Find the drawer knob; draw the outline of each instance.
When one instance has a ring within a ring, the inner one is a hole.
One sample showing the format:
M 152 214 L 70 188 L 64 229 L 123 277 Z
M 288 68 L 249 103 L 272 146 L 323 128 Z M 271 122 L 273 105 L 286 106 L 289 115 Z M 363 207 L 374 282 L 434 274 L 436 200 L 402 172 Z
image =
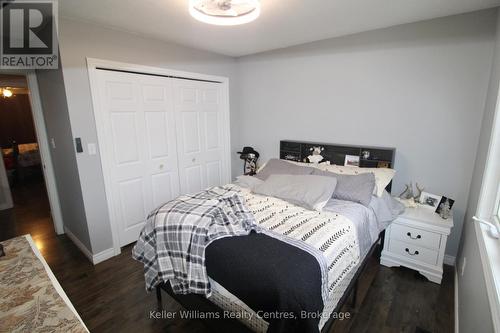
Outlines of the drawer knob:
M 413 255 L 418 255 L 419 253 L 418 249 L 417 251 L 414 251 L 414 253 L 411 253 L 409 249 L 407 247 L 405 250 L 408 254 Z
M 412 236 L 411 232 L 408 232 L 407 235 L 409 237 L 412 239 L 421 239 L 421 235 L 417 235 L 416 237 L 412 237 Z

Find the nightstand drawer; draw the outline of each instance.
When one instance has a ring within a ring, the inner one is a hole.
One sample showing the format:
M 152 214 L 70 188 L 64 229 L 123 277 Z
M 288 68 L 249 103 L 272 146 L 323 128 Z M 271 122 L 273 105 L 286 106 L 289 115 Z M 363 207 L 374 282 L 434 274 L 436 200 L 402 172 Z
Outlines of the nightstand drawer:
M 406 243 L 426 248 L 438 250 L 440 247 L 441 238 L 441 234 L 414 228 L 409 226 L 394 223 L 391 226 L 391 231 L 390 235 L 391 239 L 395 239 L 406 242 Z
M 389 248 L 389 252 L 393 253 L 406 258 L 426 263 L 430 265 L 436 265 L 438 257 L 438 252 L 408 243 L 399 241 L 391 238 Z

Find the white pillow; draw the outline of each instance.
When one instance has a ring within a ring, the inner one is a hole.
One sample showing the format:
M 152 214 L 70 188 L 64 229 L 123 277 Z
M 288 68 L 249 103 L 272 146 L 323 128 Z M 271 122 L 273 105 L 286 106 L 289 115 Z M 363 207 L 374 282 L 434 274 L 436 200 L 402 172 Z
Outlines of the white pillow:
M 376 185 L 374 189 L 374 194 L 380 197 L 382 196 L 384 191 L 387 186 L 391 181 L 395 175 L 396 171 L 394 169 L 386 168 L 362 168 L 354 166 L 348 166 L 332 165 L 325 163 L 320 163 L 319 165 L 321 170 L 337 173 L 339 174 L 354 175 L 365 173 L 372 173 L 375 175 L 375 179 Z

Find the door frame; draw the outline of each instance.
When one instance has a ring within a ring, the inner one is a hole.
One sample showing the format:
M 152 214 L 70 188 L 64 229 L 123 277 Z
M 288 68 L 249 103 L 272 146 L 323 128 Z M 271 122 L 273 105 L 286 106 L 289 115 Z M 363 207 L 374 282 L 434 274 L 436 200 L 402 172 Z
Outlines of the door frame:
M 56 183 L 55 173 L 50 155 L 50 147 L 43 111 L 36 74 L 35 70 L 1 70 L 0 73 L 7 75 L 23 75 L 26 77 L 29 93 L 30 105 L 34 123 L 35 131 L 39 147 L 39 152 L 41 157 L 43 174 L 44 174 L 45 184 L 48 196 L 51 213 L 55 231 L 59 235 L 64 234 L 63 220 L 62 216 L 60 203 Z
M 0 186 L 4 187 L 6 189 L 7 193 L 5 193 L 7 197 L 6 196 L 6 200 L 4 203 L 0 203 L 0 211 L 3 210 L 10 209 L 13 207 L 13 203 L 10 186 L 7 173 L 6 167 L 5 167 L 3 158 L 1 152 L 0 154 Z
M 231 178 L 230 136 L 229 101 L 229 78 L 225 77 L 202 74 L 148 66 L 86 57 L 89 78 L 93 109 L 94 118 L 96 126 L 100 160 L 103 172 L 108 211 L 108 216 L 111 226 L 114 255 L 121 254 L 119 235 L 119 226 L 113 200 L 111 178 L 111 152 L 108 152 L 104 143 L 106 139 L 106 130 L 104 127 L 103 117 L 100 108 L 100 98 L 98 88 L 98 78 L 97 71 L 103 69 L 127 72 L 139 74 L 154 75 L 177 78 L 182 78 L 195 80 L 216 82 L 222 84 L 222 99 L 221 103 L 224 126 L 223 131 L 223 142 L 225 146 L 225 153 L 226 175 L 223 175 L 229 182 Z

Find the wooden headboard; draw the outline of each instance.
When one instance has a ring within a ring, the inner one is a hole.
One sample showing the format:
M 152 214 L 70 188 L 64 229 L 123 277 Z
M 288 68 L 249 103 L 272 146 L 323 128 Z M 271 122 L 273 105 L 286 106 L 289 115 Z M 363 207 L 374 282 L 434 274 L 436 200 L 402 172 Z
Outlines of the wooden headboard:
M 307 156 L 311 155 L 311 147 L 320 147 L 324 149 L 321 154 L 324 158 L 323 161 L 330 161 L 331 164 L 344 165 L 346 155 L 359 156 L 359 167 L 368 167 L 377 168 L 381 167 L 394 168 L 395 152 L 395 148 L 382 147 L 330 144 L 313 142 L 286 140 L 280 141 L 280 159 L 304 162 L 308 163 Z M 386 188 L 390 193 L 392 182 Z M 365 159 L 366 151 L 370 156 Z

